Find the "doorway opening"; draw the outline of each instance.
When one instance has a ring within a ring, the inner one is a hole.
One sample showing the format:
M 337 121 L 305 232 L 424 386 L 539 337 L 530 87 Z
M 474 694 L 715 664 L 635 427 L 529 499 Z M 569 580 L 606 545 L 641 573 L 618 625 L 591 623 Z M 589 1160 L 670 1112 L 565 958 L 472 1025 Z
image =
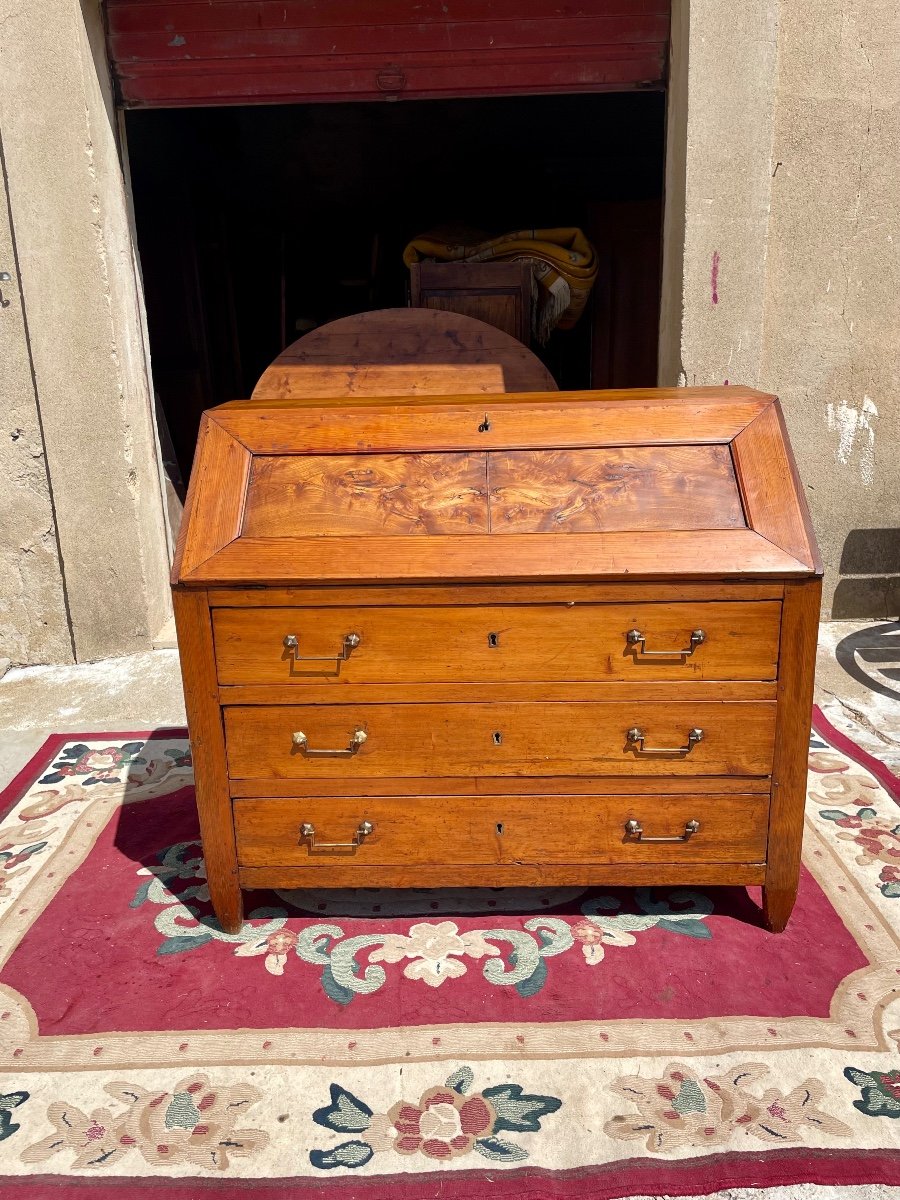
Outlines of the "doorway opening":
M 587 310 L 572 330 L 554 332 L 545 346 L 532 345 L 562 389 L 655 386 L 658 336 L 665 111 L 663 90 L 469 99 L 134 110 L 125 113 L 137 238 L 145 293 L 153 373 L 164 445 L 169 431 L 173 472 L 187 480 L 202 410 L 227 400 L 247 397 L 272 358 L 306 331 L 342 316 L 408 304 L 409 273 L 401 255 L 411 237 L 439 227 L 468 227 L 492 236 L 523 228 L 580 227 L 597 248 L 600 271 Z

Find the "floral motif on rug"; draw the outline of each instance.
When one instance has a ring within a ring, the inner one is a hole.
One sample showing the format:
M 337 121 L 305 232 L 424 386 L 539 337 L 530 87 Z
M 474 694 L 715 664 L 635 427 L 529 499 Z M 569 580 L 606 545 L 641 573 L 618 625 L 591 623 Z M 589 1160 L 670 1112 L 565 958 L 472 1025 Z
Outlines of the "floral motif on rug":
M 217 1197 L 279 1182 L 282 1195 L 343 1195 L 342 1177 L 351 1176 L 360 1197 L 519 1197 L 524 1177 L 541 1178 L 542 1195 L 602 1200 L 646 1191 L 691 1194 L 744 1183 L 900 1182 L 900 817 L 895 780 L 819 717 L 811 743 L 803 879 L 795 913 L 785 933 L 771 936 L 760 925 L 757 896 L 742 889 L 481 889 L 414 892 L 290 890 L 250 893 L 243 929 L 227 935 L 211 913 L 193 798 L 190 750 L 183 732 L 54 737 L 7 792 L 0 840 L 0 1175 L 27 1198 L 52 1177 L 56 1195 L 100 1175 L 127 1194 L 141 1181 L 215 1178 Z

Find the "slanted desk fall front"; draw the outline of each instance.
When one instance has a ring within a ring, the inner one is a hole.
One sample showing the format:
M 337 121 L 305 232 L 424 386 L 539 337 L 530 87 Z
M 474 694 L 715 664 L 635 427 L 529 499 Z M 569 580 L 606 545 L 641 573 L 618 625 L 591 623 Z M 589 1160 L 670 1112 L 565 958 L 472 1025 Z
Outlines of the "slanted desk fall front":
M 205 414 L 172 579 L 211 901 L 225 928 L 234 931 L 242 920 L 241 889 L 264 887 L 762 884 L 767 925 L 783 929 L 794 902 L 798 877 L 821 567 L 777 399 L 744 388 L 228 403 Z

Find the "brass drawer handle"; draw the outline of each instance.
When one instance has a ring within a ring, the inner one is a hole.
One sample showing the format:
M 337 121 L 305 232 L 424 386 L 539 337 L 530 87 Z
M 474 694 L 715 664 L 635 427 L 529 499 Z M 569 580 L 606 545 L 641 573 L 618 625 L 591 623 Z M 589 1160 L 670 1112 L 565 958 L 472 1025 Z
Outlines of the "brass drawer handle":
M 342 642 L 342 650 L 335 655 L 331 656 L 302 656 L 299 652 L 299 645 L 297 636 L 293 634 L 286 635 L 283 641 L 284 646 L 295 663 L 306 662 L 331 662 L 340 663 L 346 661 L 352 652 L 361 643 L 361 636 L 354 632 L 344 635 Z
M 627 741 L 634 747 L 636 754 L 675 755 L 682 755 L 690 753 L 695 746 L 703 739 L 704 733 L 703 728 L 695 728 L 689 731 L 687 745 L 678 747 L 651 747 L 645 746 L 645 736 L 643 730 L 638 727 L 633 727 L 626 732 Z
M 294 747 L 298 748 L 305 756 L 347 757 L 355 755 L 367 738 L 366 732 L 359 727 L 353 733 L 348 747 L 340 749 L 309 749 L 307 735 L 301 731 L 297 731 L 292 734 L 292 740 Z
M 638 653 L 643 657 L 686 657 L 692 655 L 697 647 L 706 641 L 706 635 L 704 629 L 696 629 L 691 633 L 689 646 L 683 649 L 661 650 L 646 650 L 646 636 L 636 628 L 629 631 L 626 635 L 626 640 L 629 646 L 639 647 Z
M 676 843 L 688 841 L 694 834 L 698 833 L 701 827 L 698 820 L 693 819 L 686 822 L 683 833 L 677 836 L 649 837 L 644 836 L 643 828 L 637 820 L 631 819 L 626 822 L 625 827 L 626 835 L 640 841 L 650 843 Z
M 374 833 L 375 825 L 368 821 L 362 821 L 355 832 L 351 841 L 347 842 L 317 842 L 315 825 L 308 823 L 302 823 L 300 831 L 301 838 L 307 839 L 310 852 L 317 850 L 346 849 L 356 850 L 362 843 L 363 839 Z

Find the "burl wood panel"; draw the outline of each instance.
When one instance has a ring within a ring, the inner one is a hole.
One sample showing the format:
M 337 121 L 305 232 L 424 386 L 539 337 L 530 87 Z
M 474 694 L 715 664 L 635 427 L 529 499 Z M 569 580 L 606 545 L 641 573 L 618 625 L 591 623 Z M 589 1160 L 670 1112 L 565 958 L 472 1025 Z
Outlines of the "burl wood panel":
M 290 537 L 375 534 L 416 535 L 486 533 L 488 526 L 486 487 L 486 455 L 475 453 L 288 456 L 254 458 L 248 485 L 242 532 L 245 537 Z
M 781 607 L 777 601 L 752 603 L 724 602 L 544 605 L 457 607 L 446 606 L 213 609 L 213 620 L 220 684 L 320 684 L 475 683 L 613 681 L 773 680 L 776 676 Z M 296 635 L 301 656 L 318 658 L 338 654 L 348 633 L 356 633 L 361 641 L 345 662 L 297 662 L 284 649 L 285 636 Z M 636 628 L 645 635 L 649 658 L 627 640 L 627 632 Z M 700 628 L 707 637 L 689 656 L 678 652 L 690 646 L 691 632 Z
M 490 454 L 489 468 L 491 532 L 523 533 L 732 529 L 746 526 L 728 445 L 628 446 L 591 449 L 500 451 Z
M 238 779 L 292 778 L 296 779 L 480 775 L 489 776 L 612 775 L 642 776 L 675 775 L 769 775 L 771 767 L 775 724 L 775 702 L 667 703 L 578 703 L 555 705 L 536 703 L 473 703 L 465 704 L 401 704 L 247 707 L 225 708 L 226 745 L 230 777 Z M 691 752 L 672 755 L 638 754 L 625 737 L 632 725 L 644 729 L 647 747 L 685 747 L 691 728 L 702 727 L 705 737 Z M 294 730 L 306 733 L 309 748 L 335 750 L 348 747 L 356 729 L 365 730 L 368 739 L 353 757 L 310 757 L 291 744 Z
M 318 798 L 272 798 L 236 800 L 233 806 L 240 865 L 263 867 L 275 862 L 289 866 L 443 864 L 514 863 L 652 863 L 745 862 L 765 859 L 768 803 L 766 795 L 689 795 L 583 797 L 577 804 L 562 796 L 512 796 L 441 798 L 421 802 L 399 797 L 352 799 Z M 299 830 L 304 822 L 314 824 L 318 842 L 351 842 L 362 820 L 371 822 L 375 827 L 358 848 L 312 849 Z M 648 837 L 679 837 L 688 821 L 699 820 L 701 829 L 685 842 L 643 843 L 625 833 L 626 821 L 637 820 Z

